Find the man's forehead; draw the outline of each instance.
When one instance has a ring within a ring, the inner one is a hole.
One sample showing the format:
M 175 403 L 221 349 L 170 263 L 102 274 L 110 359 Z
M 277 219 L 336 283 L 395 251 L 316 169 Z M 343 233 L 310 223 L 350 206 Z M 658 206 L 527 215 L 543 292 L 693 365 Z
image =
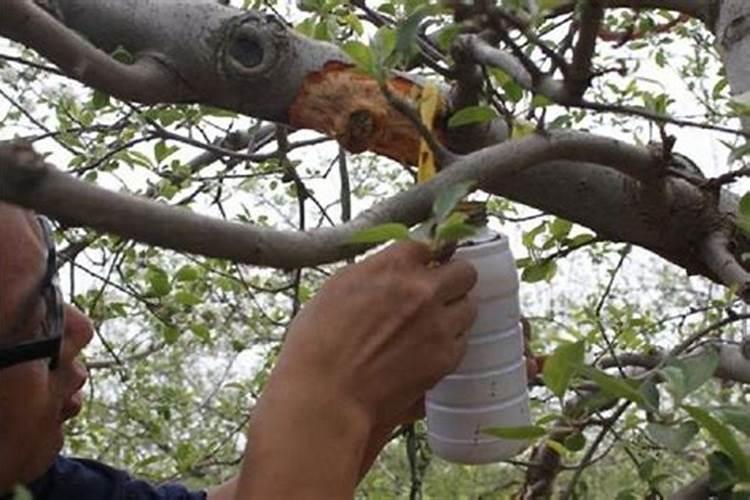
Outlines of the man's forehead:
M 38 294 L 39 282 L 45 272 L 45 251 L 40 228 L 31 212 L 0 202 L 0 342 L 13 330 L 10 326 L 16 324 L 26 305 Z

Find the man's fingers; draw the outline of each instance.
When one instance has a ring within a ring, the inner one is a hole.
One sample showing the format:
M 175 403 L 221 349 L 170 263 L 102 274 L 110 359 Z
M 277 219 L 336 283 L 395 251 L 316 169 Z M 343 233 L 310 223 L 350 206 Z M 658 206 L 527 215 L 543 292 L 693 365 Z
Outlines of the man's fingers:
M 383 250 L 377 253 L 371 257 L 373 261 L 400 262 L 407 265 L 427 265 L 431 259 L 431 253 L 428 245 L 422 242 L 410 240 L 405 240 L 394 243 L 388 246 Z
M 438 282 L 437 297 L 444 303 L 450 303 L 463 297 L 473 288 L 476 283 L 478 275 L 476 270 L 473 265 L 465 261 L 454 260 L 432 270 Z
M 466 334 L 471 327 L 476 318 L 478 309 L 476 303 L 468 297 L 465 296 L 445 306 L 442 317 L 443 324 L 447 331 L 451 333 L 457 342 L 462 343 L 467 341 Z

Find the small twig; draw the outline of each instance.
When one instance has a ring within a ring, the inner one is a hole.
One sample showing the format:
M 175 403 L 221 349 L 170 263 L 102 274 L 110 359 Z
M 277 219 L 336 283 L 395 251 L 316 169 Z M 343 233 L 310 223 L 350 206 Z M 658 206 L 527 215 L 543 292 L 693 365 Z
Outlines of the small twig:
M 345 150 L 341 147 L 339 147 L 338 164 L 339 168 L 340 186 L 341 219 L 341 221 L 345 223 L 351 219 L 351 189 L 348 169 Z
M 673 358 L 678 356 L 689 349 L 694 344 L 713 332 L 719 330 L 728 325 L 742 320 L 750 319 L 750 313 L 743 314 L 735 314 L 713 323 L 702 329 L 696 332 L 676 346 L 669 353 L 668 357 Z
M 36 69 L 55 74 L 61 76 L 68 77 L 56 67 L 55 67 L 42 64 L 27 60 L 20 57 L 13 56 L 5 54 L 0 54 L 0 59 L 11 62 L 19 64 Z
M 262 162 L 279 156 L 279 151 L 261 154 L 250 154 L 231 150 L 226 148 L 196 140 L 170 131 L 158 125 L 157 123 L 152 121 L 150 125 L 153 129 L 153 134 L 163 139 L 169 139 L 203 149 L 221 156 L 243 161 L 258 162 Z M 327 137 L 320 137 L 289 144 L 289 151 L 298 148 L 322 143 L 332 140 Z
M 624 31 L 619 32 L 615 32 L 604 29 L 599 30 L 598 38 L 606 42 L 614 42 L 618 47 L 623 45 L 630 41 L 641 39 L 652 34 L 668 33 L 676 26 L 687 22 L 692 18 L 688 15 L 683 13 L 677 16 L 673 19 L 665 23 L 656 25 L 651 29 L 643 31 L 638 30 L 634 22 L 629 28 Z
M 750 138 L 750 131 L 743 130 L 700 122 L 677 118 L 655 112 L 642 108 L 604 103 L 600 103 L 582 100 L 578 103 L 571 106 L 594 111 L 609 112 L 631 116 L 637 116 L 657 122 L 667 123 L 675 125 L 716 131 L 735 135 Z
M 88 370 L 94 370 L 114 368 L 114 367 L 118 368 L 136 361 L 139 361 L 145 359 L 158 352 L 165 347 L 166 344 L 162 343 L 156 343 L 143 350 L 125 358 L 110 360 L 98 360 L 86 361 L 85 365 Z
M 599 329 L 610 355 L 616 362 L 618 370 L 623 378 L 628 378 L 623 368 L 619 363 L 613 343 L 608 336 L 604 325 L 601 318 L 601 312 L 604 305 L 612 290 L 615 279 L 622 268 L 626 259 L 630 252 L 631 244 L 626 244 L 621 252 L 620 258 L 614 269 L 611 271 L 611 275 L 606 287 L 595 309 L 595 316 Z
M 725 173 L 713 178 L 708 179 L 703 182 L 710 187 L 715 187 L 717 188 L 721 186 L 733 183 L 741 177 L 750 176 L 750 167 L 744 167 L 737 170 Z
M 511 14 L 506 10 L 500 7 L 495 7 L 489 13 L 492 20 L 495 15 L 499 19 L 503 20 L 522 33 L 527 39 L 530 42 L 541 50 L 543 54 L 549 58 L 557 68 L 559 68 L 564 72 L 568 65 L 564 58 L 548 45 L 535 33 L 527 28 L 529 24 Z M 496 27 L 500 27 L 501 23 L 494 22 Z M 519 53 L 526 55 L 519 49 Z
M 600 237 L 595 237 L 577 244 L 568 246 L 559 250 L 552 254 L 542 259 L 542 262 L 546 262 L 558 259 L 563 258 L 576 251 L 582 248 L 596 244 L 606 240 Z
M 611 428 L 627 409 L 631 403 L 630 401 L 625 401 L 613 414 L 609 419 L 610 424 L 602 427 L 602 428 L 586 452 L 581 461 L 582 466 L 586 464 L 590 461 L 599 445 L 600 445 L 604 438 Z M 573 492 L 577 483 L 581 476 L 585 467 L 578 467 L 574 473 L 573 476 L 560 496 L 560 500 L 567 500 Z

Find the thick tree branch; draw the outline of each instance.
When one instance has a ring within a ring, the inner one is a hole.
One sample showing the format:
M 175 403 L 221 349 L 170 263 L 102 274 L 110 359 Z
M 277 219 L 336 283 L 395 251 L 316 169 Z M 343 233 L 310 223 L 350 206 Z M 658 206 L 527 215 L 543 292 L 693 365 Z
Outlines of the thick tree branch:
M 35 4 L 32 0 L 5 0 L 0 18 L 0 35 L 13 39 L 37 51 L 42 55 L 59 66 L 63 72 L 75 79 L 116 97 L 147 103 L 192 101 L 195 97 L 178 77 L 154 54 L 140 54 L 133 64 L 123 64 L 92 45 L 78 34 L 72 31 Z
M 426 217 L 437 192 L 454 183 L 470 179 L 478 181 L 480 188 L 491 186 L 493 182 L 541 162 L 555 158 L 598 161 L 645 180 L 653 177 L 655 170 L 649 152 L 611 139 L 573 132 L 565 132 L 547 136 L 539 135 L 485 149 L 462 158 L 432 181 L 399 194 L 363 213 L 349 223 L 336 227 L 298 233 L 219 221 L 180 209 L 104 190 L 70 177 L 43 163 L 30 149 L 20 145 L 6 144 L 0 147 L 0 198 L 32 208 L 55 217 L 68 225 L 85 225 L 159 246 L 248 263 L 283 268 L 294 268 L 341 260 L 364 250 L 347 244 L 354 231 L 374 224 L 395 221 L 413 225 Z
M 659 9 L 668 10 L 683 13 L 707 23 L 710 21 L 717 4 L 717 0 L 598 0 L 601 5 L 607 8 Z M 558 15 L 571 12 L 575 7 L 575 1 L 571 0 L 570 2 L 557 7 L 553 11 L 552 15 Z

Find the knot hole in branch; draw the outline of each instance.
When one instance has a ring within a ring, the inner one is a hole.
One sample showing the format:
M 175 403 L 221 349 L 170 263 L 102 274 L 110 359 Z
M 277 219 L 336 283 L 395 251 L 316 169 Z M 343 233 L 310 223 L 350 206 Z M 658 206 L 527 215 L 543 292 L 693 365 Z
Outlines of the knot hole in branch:
M 222 56 L 221 60 L 228 76 L 234 75 L 245 78 L 271 77 L 272 69 L 284 63 L 284 48 L 289 44 L 287 31 L 275 21 L 260 18 L 255 14 L 250 14 L 234 21 L 234 25 L 230 27 L 223 43 Z
M 348 150 L 354 153 L 359 153 L 367 150 L 377 127 L 376 120 L 371 111 L 367 109 L 358 109 L 351 112 L 348 117 L 348 121 L 344 128 L 342 136 L 339 139 Z
M 263 62 L 264 51 L 260 41 L 253 36 L 245 33 L 239 33 L 233 41 L 230 47 L 229 56 L 246 68 L 255 68 Z

